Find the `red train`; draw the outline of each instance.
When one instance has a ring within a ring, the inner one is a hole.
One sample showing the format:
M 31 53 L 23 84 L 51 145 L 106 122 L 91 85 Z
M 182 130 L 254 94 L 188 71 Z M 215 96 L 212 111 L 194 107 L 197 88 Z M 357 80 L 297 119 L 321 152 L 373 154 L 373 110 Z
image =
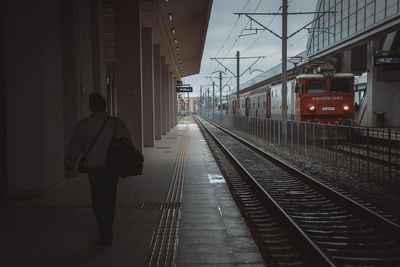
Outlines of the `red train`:
M 288 119 L 299 121 L 317 122 L 321 123 L 351 125 L 354 123 L 354 95 L 353 91 L 354 83 L 354 78 L 353 74 L 347 73 L 338 73 L 326 72 L 328 73 L 308 74 L 303 74 L 296 77 L 296 79 L 288 81 L 287 86 L 287 109 Z M 228 114 L 235 114 L 239 112 L 241 116 L 264 117 L 276 119 L 281 119 L 282 113 L 282 84 L 275 85 L 264 85 L 251 91 L 240 94 L 240 107 L 239 111 L 237 110 L 236 99 L 236 95 L 232 95 L 228 101 Z

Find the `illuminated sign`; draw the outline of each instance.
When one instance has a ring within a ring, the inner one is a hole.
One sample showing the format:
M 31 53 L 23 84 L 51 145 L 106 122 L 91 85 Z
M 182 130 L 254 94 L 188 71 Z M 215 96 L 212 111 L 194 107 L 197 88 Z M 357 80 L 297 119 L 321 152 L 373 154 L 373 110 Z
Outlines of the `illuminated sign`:
M 193 88 L 188 84 L 182 84 L 178 86 L 177 84 L 176 91 L 177 92 L 185 93 L 189 92 L 193 92 Z
M 400 56 L 375 56 L 374 58 L 374 62 L 375 66 L 387 66 L 400 65 Z

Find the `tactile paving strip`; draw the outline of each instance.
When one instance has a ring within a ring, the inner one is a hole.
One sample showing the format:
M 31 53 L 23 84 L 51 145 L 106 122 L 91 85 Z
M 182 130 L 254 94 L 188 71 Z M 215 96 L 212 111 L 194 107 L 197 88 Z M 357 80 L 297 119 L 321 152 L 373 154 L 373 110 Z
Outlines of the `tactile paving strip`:
M 181 206 L 181 202 L 129 202 L 122 205 L 120 206 L 121 210 L 157 210 L 172 209 L 179 209 Z
M 175 164 L 173 173 L 165 201 L 165 203 L 172 203 L 163 207 L 161 217 L 157 228 L 153 236 L 151 243 L 151 248 L 146 260 L 146 266 L 174 266 L 175 257 L 177 245 L 177 237 L 180 214 L 181 214 L 180 206 L 182 195 L 182 191 L 184 176 L 186 149 L 188 127 L 186 127 L 185 133 L 180 146 Z

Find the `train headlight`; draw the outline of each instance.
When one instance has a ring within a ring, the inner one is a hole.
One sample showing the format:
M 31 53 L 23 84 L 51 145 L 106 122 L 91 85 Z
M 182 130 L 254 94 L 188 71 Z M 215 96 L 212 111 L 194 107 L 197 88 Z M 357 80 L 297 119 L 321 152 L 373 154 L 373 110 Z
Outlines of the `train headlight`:
M 312 104 L 308 104 L 310 105 L 307 105 L 307 111 L 312 112 L 314 112 L 316 110 L 316 106 Z
M 345 111 L 345 112 L 350 110 L 350 106 L 346 104 L 344 105 L 343 106 L 343 111 Z

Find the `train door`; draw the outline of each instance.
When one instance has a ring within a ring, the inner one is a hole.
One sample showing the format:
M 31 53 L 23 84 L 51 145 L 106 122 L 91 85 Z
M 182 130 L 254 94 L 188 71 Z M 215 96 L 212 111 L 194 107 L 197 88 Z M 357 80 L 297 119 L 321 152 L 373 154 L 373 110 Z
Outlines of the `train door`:
M 232 111 L 235 116 L 236 114 L 236 103 L 235 99 L 232 103 Z
M 295 114 L 294 110 L 295 106 L 295 81 L 291 81 L 290 83 L 290 87 L 287 88 L 290 88 L 290 94 L 289 99 L 290 103 L 288 103 L 288 115 L 290 119 L 290 120 L 294 121 L 295 117 L 294 114 Z
M 245 100 L 245 115 L 248 116 L 249 116 L 250 104 L 250 98 L 247 97 Z
M 267 118 L 271 118 L 271 92 L 270 89 L 267 93 L 266 100 L 266 116 Z

